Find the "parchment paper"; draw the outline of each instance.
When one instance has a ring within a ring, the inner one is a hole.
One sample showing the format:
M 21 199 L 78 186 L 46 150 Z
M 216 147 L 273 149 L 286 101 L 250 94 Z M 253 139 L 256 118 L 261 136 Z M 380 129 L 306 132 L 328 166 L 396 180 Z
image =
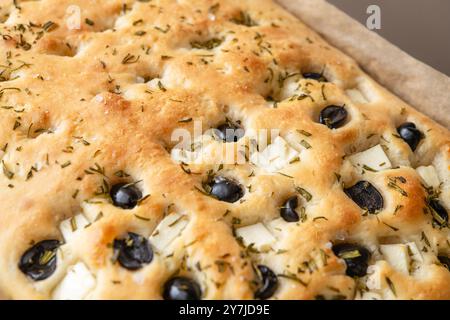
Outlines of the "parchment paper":
M 355 59 L 365 71 L 378 82 L 409 104 L 450 130 L 450 78 L 427 65 L 417 60 L 364 26 L 334 6 L 323 0 L 275 0 L 296 16 L 303 22 L 323 36 L 330 43 Z

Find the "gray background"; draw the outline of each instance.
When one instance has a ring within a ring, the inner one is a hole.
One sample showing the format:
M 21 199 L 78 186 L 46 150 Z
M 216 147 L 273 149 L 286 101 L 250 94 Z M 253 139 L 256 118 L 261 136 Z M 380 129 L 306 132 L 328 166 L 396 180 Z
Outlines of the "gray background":
M 379 5 L 381 9 L 381 30 L 374 30 L 379 34 L 411 55 L 450 76 L 450 0 L 327 0 L 331 3 L 335 5 L 365 25 L 369 15 L 366 12 L 369 5 L 374 4 Z

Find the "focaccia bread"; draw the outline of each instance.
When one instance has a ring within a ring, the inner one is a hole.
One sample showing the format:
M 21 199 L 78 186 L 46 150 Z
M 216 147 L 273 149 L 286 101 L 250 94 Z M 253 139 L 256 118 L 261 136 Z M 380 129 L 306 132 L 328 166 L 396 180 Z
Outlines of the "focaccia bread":
M 450 132 L 413 109 L 369 78 L 352 59 L 327 44 L 322 38 L 270 0 L 55 0 L 23 1 L 1 0 L 0 79 L 0 138 L 2 174 L 0 180 L 0 290 L 11 299 L 439 299 L 450 299 L 450 240 L 448 214 L 450 206 Z M 179 132 L 198 133 L 189 143 L 179 143 Z M 223 151 L 236 152 L 224 162 Z

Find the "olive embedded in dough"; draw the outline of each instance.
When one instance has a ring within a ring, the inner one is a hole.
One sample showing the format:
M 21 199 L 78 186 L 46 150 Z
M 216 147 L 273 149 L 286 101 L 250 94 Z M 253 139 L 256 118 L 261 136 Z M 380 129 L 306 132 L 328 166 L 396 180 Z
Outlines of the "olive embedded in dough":
M 143 267 L 144 264 L 149 264 L 153 259 L 153 251 L 147 239 L 137 234 L 129 232 L 126 239 L 115 239 L 113 245 L 115 253 L 118 261 L 121 266 L 129 270 L 137 270 Z
M 135 184 L 128 184 L 122 183 L 114 185 L 111 189 L 110 195 L 114 205 L 123 209 L 133 209 L 137 204 L 142 197 L 142 193 Z
M 283 206 L 280 210 L 280 214 L 283 219 L 287 222 L 298 222 L 300 218 L 299 217 L 298 212 L 297 214 L 296 209 L 298 206 L 298 200 L 297 196 L 293 196 L 287 200 Z
M 324 125 L 331 129 L 337 129 L 343 126 L 345 123 L 347 119 L 348 114 L 347 110 L 343 107 L 342 106 L 330 105 L 321 111 L 319 119 L 319 122 Z
M 231 143 L 239 141 L 244 135 L 245 134 L 244 129 L 241 128 L 233 124 L 229 123 L 225 123 L 217 127 L 214 131 L 215 135 L 222 141 L 227 143 Z
M 439 257 L 438 255 L 438 258 L 441 264 L 445 267 L 450 271 L 450 257 L 446 256 L 444 256 L 440 255 Z
M 255 298 L 258 299 L 265 300 L 273 296 L 273 295 L 276 291 L 278 287 L 278 279 L 276 275 L 271 269 L 266 266 L 262 265 L 260 265 L 257 267 L 261 277 L 261 285 L 259 289 L 255 292 Z
M 321 82 L 328 82 L 326 78 L 322 75 L 324 74 L 311 72 L 307 72 L 302 74 L 305 79 L 310 79 L 315 80 Z
M 334 245 L 332 249 L 335 255 L 344 260 L 346 265 L 346 274 L 351 277 L 361 277 L 366 275 L 368 266 L 368 261 L 371 255 L 368 249 L 362 246 L 356 244 L 346 243 L 342 243 L 340 244 Z
M 440 204 L 438 200 L 434 199 L 433 199 L 429 201 L 429 207 L 430 207 L 434 222 L 436 222 L 439 226 L 444 227 L 448 225 L 448 213 L 444 207 Z
M 232 203 L 236 202 L 243 197 L 244 193 L 241 186 L 236 182 L 226 178 L 222 177 L 216 177 L 210 184 L 210 194 L 216 198 L 221 201 Z
M 415 151 L 418 145 L 423 138 L 423 133 L 417 129 L 415 124 L 410 122 L 406 122 L 399 127 L 398 126 L 397 131 L 400 136 L 410 147 L 412 151 Z
M 371 214 L 375 214 L 379 211 L 383 209 L 384 203 L 382 195 L 380 193 L 373 185 L 366 181 L 361 181 L 349 188 L 346 188 L 344 191 L 358 206 L 367 211 Z
M 163 296 L 164 300 L 201 300 L 201 289 L 198 283 L 191 279 L 186 277 L 174 277 L 165 283 L 163 290 Z
M 19 262 L 19 269 L 30 278 L 35 281 L 39 281 L 44 280 L 48 278 L 55 272 L 57 265 L 57 250 L 61 243 L 57 240 L 45 240 L 36 244 L 27 250 L 22 256 Z

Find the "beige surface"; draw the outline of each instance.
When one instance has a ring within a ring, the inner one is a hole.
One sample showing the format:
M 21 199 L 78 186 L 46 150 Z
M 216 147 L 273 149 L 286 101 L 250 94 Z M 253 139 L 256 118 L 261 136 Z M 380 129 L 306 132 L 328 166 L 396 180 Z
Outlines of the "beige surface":
M 277 1 L 311 27 L 320 33 L 331 43 L 356 59 L 359 63 L 373 78 L 425 114 L 431 117 L 448 128 L 450 127 L 450 78 L 410 56 L 375 33 L 370 31 L 341 11 L 332 5 L 322 0 L 277 0 Z
M 334 5 L 354 18 L 361 23 L 366 24 L 369 15 L 366 11 L 370 5 L 378 5 L 381 10 L 381 29 L 374 31 L 387 40 L 396 45 L 412 56 L 440 71 L 450 77 L 450 41 L 443 41 L 443 39 L 450 39 L 450 1 L 446 0 L 358 0 L 326 0 L 330 3 Z

